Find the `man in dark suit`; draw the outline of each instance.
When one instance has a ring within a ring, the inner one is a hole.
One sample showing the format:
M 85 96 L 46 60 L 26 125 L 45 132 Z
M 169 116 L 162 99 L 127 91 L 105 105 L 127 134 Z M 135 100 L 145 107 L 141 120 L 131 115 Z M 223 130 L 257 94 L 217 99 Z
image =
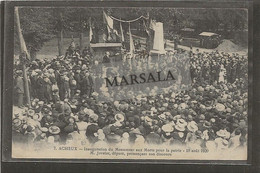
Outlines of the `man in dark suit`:
M 37 88 L 38 92 L 37 90 L 38 97 L 41 101 L 45 101 L 44 92 L 45 94 L 45 87 L 44 83 L 45 85 L 45 80 L 44 82 L 42 71 L 39 71 L 38 74 L 37 84 Z
M 83 96 L 85 94 L 88 95 L 88 97 L 90 96 L 93 90 L 93 80 L 88 71 L 86 71 L 82 79 L 81 83 L 82 85 L 81 84 L 82 88 L 82 91 L 81 92 Z
M 106 52 L 104 58 L 103 56 L 103 61 L 101 62 L 106 63 L 110 63 L 110 57 L 109 59 L 110 53 L 108 52 Z
M 21 70 L 18 70 L 17 73 L 18 75 L 15 82 L 15 87 L 17 95 L 17 106 L 21 108 L 23 107 L 24 91 L 24 82 L 22 76 L 23 74 Z

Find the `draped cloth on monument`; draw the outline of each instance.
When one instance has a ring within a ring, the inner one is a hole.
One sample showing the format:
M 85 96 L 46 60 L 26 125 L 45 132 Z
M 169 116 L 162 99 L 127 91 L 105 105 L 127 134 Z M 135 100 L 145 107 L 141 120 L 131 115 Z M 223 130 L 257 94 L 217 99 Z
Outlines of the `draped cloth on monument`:
M 159 22 L 155 22 L 157 23 L 154 23 L 152 29 L 154 30 L 154 34 L 153 49 L 163 53 L 165 52 L 164 47 L 164 43 L 163 28 L 163 23 Z

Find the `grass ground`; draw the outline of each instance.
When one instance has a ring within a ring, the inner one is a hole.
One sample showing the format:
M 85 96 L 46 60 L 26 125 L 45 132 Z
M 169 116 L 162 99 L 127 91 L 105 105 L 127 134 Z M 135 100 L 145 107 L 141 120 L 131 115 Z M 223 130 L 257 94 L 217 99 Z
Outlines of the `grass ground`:
M 51 41 L 45 43 L 45 44 L 42 48 L 37 54 L 37 58 L 39 59 L 44 58 L 51 58 L 57 55 L 58 55 L 58 39 L 54 38 L 56 39 L 49 40 Z M 64 38 L 63 43 L 63 53 L 65 53 L 67 48 L 68 48 L 71 43 L 72 39 L 70 38 Z M 89 46 L 89 44 L 88 37 L 84 37 L 83 40 L 83 47 Z M 79 38 L 74 38 L 74 41 L 76 45 L 80 43 L 79 40 Z

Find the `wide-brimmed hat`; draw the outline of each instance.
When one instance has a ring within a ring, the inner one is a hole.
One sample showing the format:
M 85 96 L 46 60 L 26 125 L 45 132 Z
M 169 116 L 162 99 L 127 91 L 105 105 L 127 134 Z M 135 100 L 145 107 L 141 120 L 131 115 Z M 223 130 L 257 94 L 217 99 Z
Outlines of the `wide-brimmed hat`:
M 38 101 L 38 105 L 44 105 L 44 101 Z
M 123 122 L 125 118 L 123 114 L 119 113 L 117 113 L 117 115 L 116 113 L 114 117 L 116 121 Z
M 22 74 L 24 72 L 21 70 L 17 70 L 16 73 L 18 74 Z
M 33 109 L 29 109 L 28 111 L 28 115 L 31 116 L 32 116 L 36 113 L 35 112 Z
M 198 87 L 198 91 L 203 92 L 204 90 L 204 88 L 200 86 Z
M 198 129 L 197 123 L 194 121 L 192 121 L 188 123 L 187 126 L 188 130 L 192 132 L 196 132 Z
M 50 126 L 48 130 L 49 130 L 50 133 L 56 135 L 54 134 L 59 134 L 60 132 L 60 128 L 57 126 Z
M 164 114 L 160 114 L 158 117 L 159 119 L 164 120 L 166 119 L 166 115 L 163 113 Z
M 187 122 L 183 119 L 181 118 L 177 120 L 176 124 L 181 124 L 179 125 L 187 126 Z
M 90 118 L 94 121 L 96 121 L 94 122 L 98 121 L 98 115 L 94 113 L 90 113 L 92 114 L 89 114 L 89 118 Z
M 218 131 L 215 133 L 219 136 L 227 139 L 230 138 L 230 131 L 229 133 L 226 129 L 224 130 L 222 129 Z
M 42 126 L 41 131 L 45 133 L 46 132 L 48 132 L 48 128 L 44 127 L 43 128 Z
M 217 111 L 222 112 L 225 110 L 225 106 L 222 104 L 221 103 L 217 103 L 215 107 Z
M 174 121 L 176 121 L 182 117 L 181 115 L 175 115 L 173 118 Z
M 154 120 L 148 116 L 145 116 L 144 118 L 146 122 L 152 122 Z
M 211 127 L 211 123 L 212 122 L 206 121 L 203 123 L 203 127 L 207 128 L 211 128 L 212 126 Z
M 79 103 L 77 99 L 72 99 L 70 102 L 71 105 L 78 105 Z
M 167 124 L 163 125 L 161 129 L 167 134 L 168 133 L 174 132 L 173 131 L 174 129 L 172 125 L 170 124 Z
M 185 127 L 187 126 L 187 122 L 183 119 L 178 119 L 176 124 L 175 127 L 178 131 L 185 131 Z
M 80 90 L 76 90 L 76 93 L 80 93 L 81 91 Z
M 12 123 L 14 128 L 18 128 L 21 127 L 22 123 L 22 121 L 20 119 L 16 118 L 14 119 L 13 119 Z
M 41 113 L 37 113 L 33 115 L 33 119 L 37 121 L 41 121 L 42 119 L 42 114 Z

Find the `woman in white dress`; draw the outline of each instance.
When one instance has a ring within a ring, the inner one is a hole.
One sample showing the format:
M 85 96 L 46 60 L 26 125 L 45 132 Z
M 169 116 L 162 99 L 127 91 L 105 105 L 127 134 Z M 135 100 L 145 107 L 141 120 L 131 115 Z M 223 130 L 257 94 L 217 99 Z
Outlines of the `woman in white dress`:
M 219 76 L 219 82 L 221 82 L 225 83 L 226 81 L 225 76 L 226 78 L 226 70 L 223 64 L 221 64 Z

